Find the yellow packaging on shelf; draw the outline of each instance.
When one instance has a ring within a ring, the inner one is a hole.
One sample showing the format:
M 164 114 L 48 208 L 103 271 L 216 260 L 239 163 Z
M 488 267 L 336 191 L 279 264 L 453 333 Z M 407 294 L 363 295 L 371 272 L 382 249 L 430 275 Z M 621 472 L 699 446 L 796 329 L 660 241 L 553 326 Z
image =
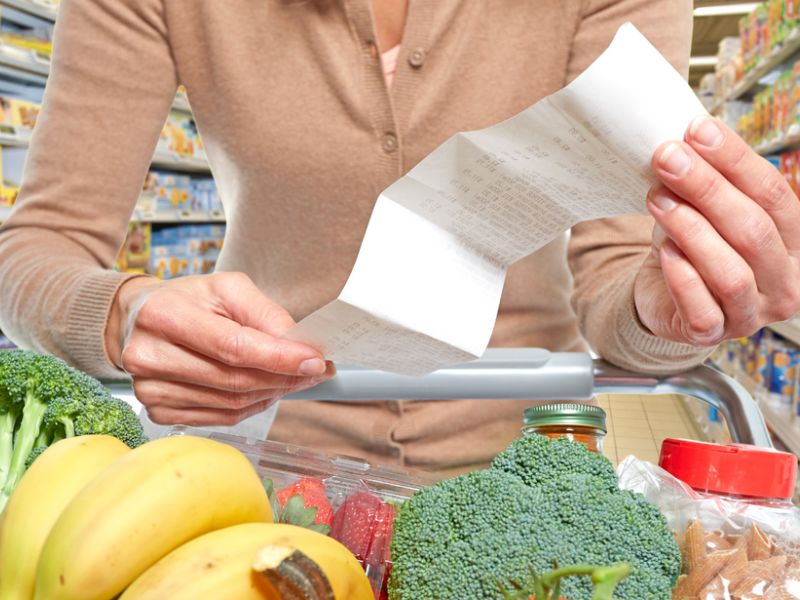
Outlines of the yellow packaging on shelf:
M 0 33 L 0 41 L 4 42 L 15 47 L 33 50 L 49 57 L 52 53 L 52 42 L 49 41 L 27 36 L 23 36 L 7 33 Z

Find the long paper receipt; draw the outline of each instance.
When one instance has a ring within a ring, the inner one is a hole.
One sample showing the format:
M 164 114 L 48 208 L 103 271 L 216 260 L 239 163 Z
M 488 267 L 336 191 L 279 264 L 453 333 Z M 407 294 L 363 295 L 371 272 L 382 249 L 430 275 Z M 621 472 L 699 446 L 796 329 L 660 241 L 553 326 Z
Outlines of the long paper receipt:
M 515 116 L 489 128 L 454 135 L 378 196 L 355 265 L 339 297 L 302 320 L 287 336 L 319 348 L 329 360 L 416 376 L 481 356 L 487 346 L 495 321 L 507 269 L 512 263 L 536 251 L 578 222 L 605 217 L 645 213 L 646 190 L 656 181 L 649 164 L 653 153 L 665 140 L 682 139 L 690 120 L 706 111 L 685 81 L 632 24 L 623 25 L 606 51 L 572 83 Z

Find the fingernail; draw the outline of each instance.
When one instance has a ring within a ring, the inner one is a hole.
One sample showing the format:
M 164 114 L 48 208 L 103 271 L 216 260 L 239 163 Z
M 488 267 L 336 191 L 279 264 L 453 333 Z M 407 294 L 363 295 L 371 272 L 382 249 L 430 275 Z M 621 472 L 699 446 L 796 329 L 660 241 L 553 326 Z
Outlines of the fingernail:
M 724 134 L 714 119 L 705 116 L 701 116 L 694 119 L 690 126 L 689 131 L 691 138 L 704 146 L 711 148 L 715 148 L 721 145 L 724 138 Z
M 322 375 L 326 370 L 326 363 L 321 359 L 315 358 L 313 359 L 308 359 L 302 362 L 299 367 L 299 375 L 312 376 Z
M 676 176 L 680 176 L 686 173 L 689 169 L 691 165 L 691 158 L 678 142 L 673 142 L 666 147 L 662 153 L 659 162 L 660 166 L 666 171 Z
M 663 192 L 657 192 L 650 197 L 650 202 L 663 212 L 668 212 L 675 208 L 677 204 L 669 195 Z M 654 239 L 655 237 L 655 231 L 654 233 Z

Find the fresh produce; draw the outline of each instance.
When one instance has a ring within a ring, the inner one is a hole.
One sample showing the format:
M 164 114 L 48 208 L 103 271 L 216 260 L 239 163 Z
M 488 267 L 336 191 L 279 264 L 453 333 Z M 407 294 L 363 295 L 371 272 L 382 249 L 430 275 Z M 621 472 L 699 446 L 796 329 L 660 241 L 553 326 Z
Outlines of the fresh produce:
M 3 525 L 0 529 L 0 598 L 7 600 L 30 600 L 33 594 L 37 563 L 46 538 L 54 524 L 66 506 L 85 485 L 110 464 L 130 450 L 127 446 L 114 437 L 102 435 L 91 435 L 61 440 L 50 446 L 40 459 L 27 472 L 12 495 L 3 515 Z
M 150 442 L 124 455 L 97 476 L 77 494 L 56 522 L 43 547 L 37 571 L 35 600 L 108 600 L 121 592 L 144 571 L 169 552 L 204 533 L 246 522 L 272 522 L 269 500 L 253 467 L 244 455 L 227 445 L 204 438 L 188 436 L 174 436 Z
M 398 511 L 394 506 L 383 501 L 375 495 L 367 492 L 358 492 L 346 498 L 334 515 L 331 536 L 346 546 L 365 568 L 374 591 L 379 592 L 386 587 L 390 570 L 389 559 L 394 520 Z M 385 565 L 385 570 L 379 570 L 376 574 L 374 566 Z
M 269 479 L 265 479 L 263 483 L 272 504 L 272 509 L 275 522 L 294 525 L 311 529 L 323 534 L 329 534 L 333 515 L 333 509 L 327 497 L 324 483 L 318 479 L 310 478 L 302 478 L 275 492 L 273 482 Z
M 31 455 L 35 448 L 46 446 L 59 439 L 75 435 L 108 434 L 118 438 L 133 448 L 146 440 L 137 416 L 127 404 L 114 398 L 97 380 L 69 366 L 58 358 L 20 350 L 0 351 L 0 512 L 3 509 L 32 459 Z
M 630 566 L 624 563 L 607 567 L 592 565 L 576 565 L 564 567 L 558 567 L 544 573 L 540 574 L 533 568 L 527 581 L 523 583 L 514 581 L 510 582 L 511 591 L 504 585 L 500 584 L 499 588 L 505 600 L 558 600 L 560 596 L 560 588 L 562 580 L 567 577 L 576 576 L 589 576 L 594 586 L 591 600 L 614 600 L 613 593 L 620 581 L 630 574 Z
M 402 506 L 395 521 L 391 552 L 393 563 L 388 595 L 393 600 L 432 600 L 444 598 L 502 598 L 496 582 L 523 579 L 532 567 L 541 572 L 556 563 L 561 565 L 629 563 L 631 574 L 615 590 L 617 600 L 661 600 L 668 598 L 680 572 L 681 559 L 678 547 L 660 511 L 639 495 L 618 489 L 610 461 L 597 454 L 591 453 L 581 444 L 562 437 L 551 442 L 547 437 L 533 435 L 521 438 L 499 455 L 490 469 L 473 472 L 421 490 Z M 571 600 L 591 600 L 593 583 L 585 578 L 564 579 L 560 593 Z
M 373 600 L 373 595 L 363 570 L 349 551 L 336 541 L 320 533 L 291 525 L 250 523 L 225 528 L 199 537 L 174 550 L 141 575 L 122 595 L 120 600 L 196 600 L 202 598 L 217 600 Z

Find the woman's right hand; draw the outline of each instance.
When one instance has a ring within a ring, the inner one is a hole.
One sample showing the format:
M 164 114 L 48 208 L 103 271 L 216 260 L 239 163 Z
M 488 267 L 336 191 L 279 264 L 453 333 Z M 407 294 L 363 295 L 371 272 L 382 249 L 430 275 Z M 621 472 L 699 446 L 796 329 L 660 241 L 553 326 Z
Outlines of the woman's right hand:
M 266 297 L 247 276 L 240 273 L 217 273 L 163 281 L 147 278 L 132 278 L 121 285 L 111 310 L 105 336 L 108 354 L 113 363 L 131 375 L 136 396 L 147 408 L 151 421 L 162 424 L 208 425 L 232 425 L 267 408 L 283 395 L 311 387 L 333 376 L 336 370 L 315 348 L 280 337 L 296 323 L 286 310 Z

